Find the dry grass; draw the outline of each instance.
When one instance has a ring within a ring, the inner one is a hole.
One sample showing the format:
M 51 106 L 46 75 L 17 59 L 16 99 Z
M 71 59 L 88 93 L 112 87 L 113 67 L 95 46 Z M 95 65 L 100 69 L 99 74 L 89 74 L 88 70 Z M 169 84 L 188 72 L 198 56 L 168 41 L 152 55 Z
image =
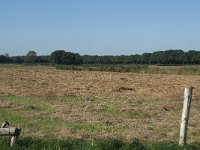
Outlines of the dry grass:
M 194 94 L 195 97 L 198 97 L 200 92 L 200 76 L 180 75 L 147 74 L 121 73 L 106 72 L 90 71 L 67 71 L 57 70 L 53 68 L 49 67 L 14 67 L 6 68 L 0 67 L 0 95 L 30 96 L 71 96 L 92 97 L 114 99 L 121 97 L 131 98 L 160 99 L 182 99 L 183 92 L 185 87 L 191 85 L 195 87 Z
M 195 87 L 194 92 L 194 99 L 192 103 L 189 128 L 189 142 L 200 141 L 200 117 L 199 113 L 200 103 L 198 99 L 200 87 L 199 86 L 200 76 L 168 75 L 161 75 L 125 73 L 100 72 L 78 71 L 61 71 L 48 67 L 12 67 L 10 68 L 0 68 L 0 95 L 1 121 L 5 120 L 8 116 L 14 116 L 10 118 L 13 123 L 23 127 L 23 135 L 57 137 L 64 137 L 69 136 L 90 139 L 112 137 L 120 139 L 129 140 L 136 138 L 146 141 L 178 140 L 181 113 L 182 109 L 182 102 L 184 87 L 191 85 Z M 40 124 L 37 126 L 34 124 Z

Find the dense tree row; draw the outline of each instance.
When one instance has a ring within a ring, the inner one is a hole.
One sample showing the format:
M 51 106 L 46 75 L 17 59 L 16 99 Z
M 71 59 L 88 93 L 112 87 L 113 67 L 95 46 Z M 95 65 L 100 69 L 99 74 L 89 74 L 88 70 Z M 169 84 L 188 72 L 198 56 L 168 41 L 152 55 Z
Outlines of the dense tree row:
M 119 56 L 93 56 L 85 55 L 81 58 L 83 58 L 83 63 L 86 64 L 200 64 L 200 51 L 191 50 L 187 52 L 185 52 L 182 50 L 167 50 L 165 51 L 159 51 L 151 53 L 144 53 L 141 55 L 131 55 L 127 56 L 123 55 Z
M 14 63 L 19 64 L 23 63 L 28 64 L 37 64 L 41 63 L 50 64 L 65 64 L 69 65 L 73 64 L 75 65 L 84 63 L 82 62 L 82 58 L 78 53 L 66 52 L 63 50 L 56 50 L 49 56 L 37 56 L 36 52 L 34 51 L 30 51 L 24 56 L 15 56 L 11 57 L 3 55 L 0 55 L 0 63 Z
M 0 63 L 12 63 L 13 60 L 8 56 L 2 55 L 0 55 Z
M 51 55 L 47 56 L 37 56 L 36 52 L 34 51 L 30 51 L 24 56 L 19 56 L 9 57 L 9 55 L 8 54 L 4 55 L 0 55 L 0 63 L 24 63 L 28 64 L 39 63 L 63 64 L 71 65 L 72 64 L 161 64 L 165 65 L 172 64 L 170 65 L 181 64 L 200 64 L 200 51 L 192 50 L 187 51 L 189 52 L 185 52 L 182 50 L 174 50 L 158 51 L 151 53 L 144 53 L 141 55 L 135 54 L 137 55 L 132 55 L 110 56 L 96 56 L 98 55 L 93 56 L 87 55 L 81 56 L 77 53 L 67 52 L 63 50 L 55 50 Z

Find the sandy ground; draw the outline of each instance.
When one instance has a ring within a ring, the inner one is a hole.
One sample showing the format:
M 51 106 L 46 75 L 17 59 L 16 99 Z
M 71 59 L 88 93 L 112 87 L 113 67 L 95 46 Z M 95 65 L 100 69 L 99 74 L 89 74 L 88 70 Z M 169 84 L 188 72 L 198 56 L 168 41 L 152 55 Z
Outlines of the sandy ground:
M 93 71 L 95 72 L 87 71 L 69 71 L 57 70 L 53 68 L 49 67 L 13 67 L 5 68 L 1 67 L 0 70 L 0 95 L 32 96 L 75 96 L 92 97 L 113 99 L 121 97 L 135 98 L 164 99 L 182 99 L 184 90 L 184 88 L 188 86 L 192 86 L 195 88 L 193 93 L 194 97 L 199 97 L 200 93 L 200 76 L 173 75 L 153 74 L 145 74 L 125 73 L 103 72 Z

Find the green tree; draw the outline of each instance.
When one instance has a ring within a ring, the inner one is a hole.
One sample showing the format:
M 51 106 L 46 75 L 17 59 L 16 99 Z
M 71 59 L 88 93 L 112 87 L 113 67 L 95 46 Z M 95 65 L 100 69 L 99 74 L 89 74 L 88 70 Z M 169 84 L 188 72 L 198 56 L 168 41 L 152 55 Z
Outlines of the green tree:
M 53 52 L 50 56 L 50 62 L 54 64 L 64 64 L 65 62 L 65 51 L 63 50 L 57 50 Z
M 53 52 L 50 56 L 50 62 L 54 64 L 65 64 L 69 65 L 74 64 L 81 64 L 83 62 L 81 57 L 78 53 L 66 52 L 63 50 L 57 50 Z
M 6 56 L 2 55 L 0 55 L 0 63 L 6 63 Z
M 35 51 L 29 51 L 26 55 L 24 61 L 24 63 L 31 64 L 35 63 L 36 59 L 37 59 L 37 55 Z
M 0 55 L 0 63 L 12 63 L 13 61 L 9 56 L 9 54 L 7 53 L 4 55 Z

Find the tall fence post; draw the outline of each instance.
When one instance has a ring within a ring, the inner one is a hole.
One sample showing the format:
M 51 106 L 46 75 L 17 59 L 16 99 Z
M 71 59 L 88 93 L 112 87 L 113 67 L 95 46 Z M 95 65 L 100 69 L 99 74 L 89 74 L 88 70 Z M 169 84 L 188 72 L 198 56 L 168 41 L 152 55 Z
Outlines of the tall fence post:
M 180 132 L 179 145 L 183 145 L 182 146 L 186 144 L 187 136 L 187 129 L 189 117 L 190 109 L 190 107 L 192 99 L 192 93 L 193 87 L 187 87 L 189 88 L 185 88 L 184 95 L 183 109 L 182 114 L 180 129 Z

